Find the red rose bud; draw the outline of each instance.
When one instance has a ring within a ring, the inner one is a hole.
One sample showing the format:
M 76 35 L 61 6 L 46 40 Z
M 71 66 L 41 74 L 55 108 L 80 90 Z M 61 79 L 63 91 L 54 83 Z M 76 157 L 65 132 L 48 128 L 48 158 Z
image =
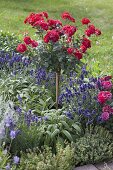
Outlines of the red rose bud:
M 87 48 L 86 46 L 82 45 L 80 47 L 81 52 L 84 53 L 86 52 Z
M 48 18 L 48 13 L 46 12 L 42 12 L 43 16 L 46 18 Z
M 75 19 L 72 17 L 70 17 L 69 20 L 73 22 L 75 22 Z
M 18 52 L 23 53 L 27 50 L 27 48 L 25 44 L 19 44 L 16 49 Z
M 99 80 L 104 81 L 108 81 L 113 78 L 111 77 L 113 76 L 107 76 L 103 77 Z
M 82 59 L 82 55 L 84 55 L 78 50 L 77 49 L 74 53 L 74 55 L 78 60 Z
M 75 20 L 71 15 L 69 12 L 63 12 L 61 16 L 63 20 L 64 19 L 65 20 L 66 19 L 71 20 L 69 21 L 75 22 Z
M 83 25 L 86 25 L 90 23 L 90 20 L 87 18 L 83 18 L 81 21 Z
M 30 37 L 28 36 L 27 35 L 24 39 L 24 41 L 27 45 L 31 44 L 32 41 Z
M 99 36 L 100 34 L 101 36 L 101 31 L 99 29 L 95 29 L 95 35 Z
M 31 43 L 32 47 L 37 47 L 38 46 L 38 42 L 34 40 L 33 39 Z
M 74 52 L 74 48 L 68 48 L 67 51 L 68 54 L 72 54 Z

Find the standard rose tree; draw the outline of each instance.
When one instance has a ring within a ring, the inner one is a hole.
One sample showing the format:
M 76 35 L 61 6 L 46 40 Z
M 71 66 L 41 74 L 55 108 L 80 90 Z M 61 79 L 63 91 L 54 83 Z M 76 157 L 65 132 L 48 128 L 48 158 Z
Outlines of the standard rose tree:
M 90 49 L 91 47 L 91 40 L 89 40 L 89 36 L 90 38 L 92 34 L 97 36 L 101 34 L 101 31 L 94 26 L 88 18 L 83 18 L 81 21 L 82 25 L 86 25 L 86 29 L 81 37 L 77 33 L 78 27 L 75 26 L 75 20 L 71 15 L 70 13 L 66 12 L 62 13 L 61 18 L 69 23 L 69 24 L 62 25 L 64 24 L 59 20 L 55 20 L 48 17 L 48 13 L 46 12 L 42 12 L 40 13 L 32 13 L 25 19 L 24 23 L 32 26 L 32 28 L 36 29 L 36 32 L 38 36 L 38 40 L 37 41 L 33 40 L 28 36 L 24 36 L 24 43 L 18 45 L 17 50 L 19 52 L 24 53 L 29 49 L 33 47 L 35 48 L 36 46 L 38 56 L 37 60 L 39 64 L 47 68 L 47 70 L 51 70 L 56 72 L 56 108 L 58 108 L 59 83 L 60 79 L 61 70 L 65 71 L 63 72 L 68 72 L 68 71 L 73 69 L 75 70 L 80 63 L 80 61 L 86 53 L 89 47 Z

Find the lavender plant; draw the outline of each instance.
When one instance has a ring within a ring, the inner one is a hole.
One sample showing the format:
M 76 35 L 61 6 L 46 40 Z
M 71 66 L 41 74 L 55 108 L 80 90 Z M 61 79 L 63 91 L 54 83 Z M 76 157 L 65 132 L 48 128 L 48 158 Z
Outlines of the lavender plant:
M 67 112 L 66 114 L 72 117 L 76 116 L 76 114 L 79 115 L 80 121 L 81 123 L 82 121 L 82 125 L 85 126 L 92 123 L 95 124 L 99 118 L 100 112 L 100 106 L 97 100 L 98 89 L 96 86 L 97 79 L 91 77 L 91 78 L 88 77 L 88 73 L 86 70 L 85 65 L 82 69 L 82 70 L 78 77 L 77 74 L 75 72 L 71 72 L 70 75 L 70 77 L 66 77 L 61 88 L 61 93 L 59 97 L 59 103 L 64 107 Z
M 2 75 L 3 71 L 5 71 L 5 73 L 15 73 L 19 72 L 23 69 L 25 69 L 25 67 L 29 67 L 28 66 L 31 62 L 30 58 L 27 56 L 26 57 L 20 54 L 18 54 L 14 52 L 9 53 L 9 52 L 6 53 L 5 51 L 1 50 L 0 53 L 0 71 Z

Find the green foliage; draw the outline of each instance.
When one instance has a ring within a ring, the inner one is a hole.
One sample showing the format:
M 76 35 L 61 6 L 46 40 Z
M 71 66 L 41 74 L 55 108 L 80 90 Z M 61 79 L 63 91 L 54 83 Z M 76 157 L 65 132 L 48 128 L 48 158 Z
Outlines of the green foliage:
M 95 127 L 95 129 L 91 129 L 90 131 L 86 131 L 85 135 L 79 139 L 78 140 L 75 144 L 75 163 L 76 165 L 81 164 L 81 165 L 85 164 L 101 162 L 102 161 L 112 159 L 113 155 L 113 141 L 112 143 L 113 136 L 105 129 L 101 127 Z
M 7 150 L 3 150 L 2 146 L 1 148 L 0 146 L 0 169 L 5 169 L 6 166 L 9 158 L 10 157 L 8 153 L 7 154 Z
M 45 145 L 50 146 L 52 147 L 54 152 L 55 152 L 56 148 L 56 143 L 58 142 L 62 144 L 63 146 L 65 140 L 71 142 L 75 141 L 78 136 L 80 135 L 81 131 L 80 126 L 77 121 L 78 120 L 73 120 L 69 119 L 64 115 L 62 114 L 62 110 L 48 110 L 50 111 L 45 111 L 41 113 L 42 119 L 41 121 L 40 117 L 37 122 L 38 123 L 32 122 L 31 122 L 30 126 L 27 126 L 25 122 L 20 121 L 17 126 L 20 131 L 20 134 L 13 140 L 11 148 L 11 152 L 13 153 L 23 151 L 25 152 L 29 147 L 31 149 L 35 147 L 41 147 Z M 22 118 L 21 119 L 22 121 Z M 45 120 L 46 119 L 48 120 Z
M 106 121 L 103 122 L 102 125 L 104 127 L 113 134 L 113 115 L 110 115 L 110 119 Z
M 1 80 L 0 89 L 1 94 L 3 97 L 5 101 L 10 100 L 11 100 L 17 105 L 19 104 L 18 97 L 19 95 L 22 99 L 22 106 L 24 110 L 32 109 L 34 112 L 39 114 L 40 112 L 49 108 L 53 105 L 53 101 L 51 96 L 51 92 L 47 89 L 46 89 L 44 85 L 42 86 L 40 86 L 36 85 L 35 80 L 32 78 L 31 78 L 29 74 L 25 73 L 22 75 L 17 74 L 16 76 L 7 76 Z
M 0 35 L 0 50 L 2 50 L 6 52 L 11 52 L 15 51 L 16 48 L 18 43 L 19 43 L 19 39 L 17 38 L 18 37 L 13 34 L 11 34 L 7 32 L 2 32 L 1 30 Z
M 57 144 L 57 150 L 56 154 L 52 154 L 51 148 L 47 147 L 44 148 L 46 149 L 42 152 L 39 152 L 39 150 L 37 154 L 37 149 L 34 149 L 34 152 L 31 152 L 26 154 L 22 153 L 20 164 L 19 168 L 17 169 L 22 170 L 53 170 L 72 170 L 72 169 L 74 162 L 74 149 L 69 145 L 68 145 L 64 148 L 59 144 Z
M 67 74 L 69 71 L 70 70 L 77 70 L 79 69 L 79 65 L 82 66 L 82 62 L 76 59 L 76 57 L 70 56 L 67 52 L 66 50 L 63 50 L 63 46 L 65 46 L 64 43 L 65 45 L 65 40 L 64 40 L 65 39 L 64 37 L 62 38 L 58 41 L 59 42 L 46 44 L 41 40 L 43 43 L 38 46 L 37 48 L 38 60 L 39 64 L 43 67 L 45 67 L 48 69 L 46 70 L 51 70 L 55 72 L 60 72 L 62 70 L 66 72 Z M 77 40 L 74 42 L 72 42 L 73 46 L 74 47 L 78 47 Z M 67 43 L 66 46 L 68 48 Z

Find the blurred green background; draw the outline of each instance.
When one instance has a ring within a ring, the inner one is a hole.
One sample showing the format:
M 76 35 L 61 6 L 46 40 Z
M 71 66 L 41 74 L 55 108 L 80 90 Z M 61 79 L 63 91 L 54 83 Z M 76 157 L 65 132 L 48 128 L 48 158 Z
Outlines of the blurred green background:
M 113 72 L 113 0 L 0 0 L 0 30 L 6 31 L 13 32 L 20 36 L 20 37 L 27 31 L 32 35 L 34 30 L 30 27 L 25 25 L 23 22 L 26 16 L 31 12 L 35 12 L 46 11 L 48 12 L 50 17 L 53 18 L 60 19 L 60 15 L 63 11 L 67 11 L 69 12 L 75 17 L 77 25 L 80 25 L 80 20 L 84 17 L 88 17 L 92 22 L 95 26 L 102 30 L 102 36 L 99 37 L 94 40 L 93 43 L 92 47 L 89 51 L 89 55 L 85 60 L 91 68 L 95 72 L 97 73 L 101 71 L 104 74 L 108 74 L 106 73 L 112 74 Z

